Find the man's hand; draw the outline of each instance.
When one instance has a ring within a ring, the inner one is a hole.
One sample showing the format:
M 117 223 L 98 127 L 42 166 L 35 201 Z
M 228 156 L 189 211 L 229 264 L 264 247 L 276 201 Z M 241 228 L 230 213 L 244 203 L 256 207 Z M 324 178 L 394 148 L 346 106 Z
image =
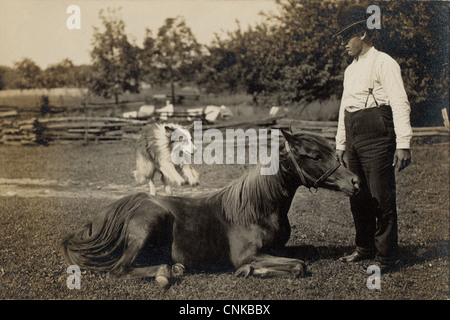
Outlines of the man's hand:
M 409 149 L 398 149 L 395 151 L 394 160 L 392 166 L 398 167 L 397 168 L 399 172 L 408 166 L 411 162 L 411 153 Z
M 339 162 L 345 167 L 347 167 L 347 165 L 344 160 L 344 155 L 345 151 L 343 150 L 336 150 L 336 156 Z

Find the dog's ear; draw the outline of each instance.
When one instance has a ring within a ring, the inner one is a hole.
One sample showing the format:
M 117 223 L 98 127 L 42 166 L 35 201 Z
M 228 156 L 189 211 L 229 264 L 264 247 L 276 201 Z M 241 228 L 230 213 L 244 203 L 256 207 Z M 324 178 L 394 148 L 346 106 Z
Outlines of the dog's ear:
M 191 125 L 184 126 L 184 130 L 185 129 L 192 133 L 194 132 L 194 123 L 189 124 Z
M 175 128 L 171 126 L 165 125 L 164 128 L 165 128 L 166 134 L 170 135 L 174 132 L 176 128 Z

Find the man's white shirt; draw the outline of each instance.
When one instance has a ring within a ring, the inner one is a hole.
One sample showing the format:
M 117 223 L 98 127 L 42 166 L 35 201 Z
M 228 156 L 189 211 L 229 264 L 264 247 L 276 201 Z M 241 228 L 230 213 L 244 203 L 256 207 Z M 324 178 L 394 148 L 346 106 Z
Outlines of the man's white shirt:
M 365 54 L 361 55 L 350 64 L 346 69 L 344 75 L 344 88 L 340 106 L 339 114 L 338 127 L 336 138 L 336 150 L 345 150 L 345 125 L 344 123 L 345 111 L 353 112 L 367 108 L 377 107 L 373 96 L 369 94 L 369 87 L 373 87 L 373 93 L 378 105 L 390 105 L 392 110 L 397 149 L 409 149 L 412 136 L 412 129 L 410 123 L 410 105 L 404 87 L 400 67 L 396 61 L 386 53 L 380 52 L 372 46 Z M 372 65 L 374 69 L 372 73 Z

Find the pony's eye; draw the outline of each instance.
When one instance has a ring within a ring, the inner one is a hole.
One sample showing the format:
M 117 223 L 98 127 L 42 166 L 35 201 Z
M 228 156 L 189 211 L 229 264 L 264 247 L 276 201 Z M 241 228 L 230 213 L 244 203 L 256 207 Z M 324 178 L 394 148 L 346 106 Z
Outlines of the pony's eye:
M 314 155 L 310 157 L 315 161 L 320 161 L 321 159 L 320 155 Z

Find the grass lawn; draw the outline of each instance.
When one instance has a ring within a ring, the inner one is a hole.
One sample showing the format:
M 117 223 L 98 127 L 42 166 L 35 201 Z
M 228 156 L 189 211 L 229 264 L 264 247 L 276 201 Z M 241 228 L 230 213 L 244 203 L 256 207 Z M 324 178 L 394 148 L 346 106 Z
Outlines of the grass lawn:
M 59 244 L 65 234 L 89 221 L 101 207 L 112 202 L 112 192 L 132 193 L 146 188 L 135 184 L 131 173 L 134 168 L 134 145 L 130 142 L 119 142 L 112 144 L 91 144 L 85 147 L 80 144 L 31 147 L 0 146 L 0 179 L 31 181 L 23 186 L 32 196 L 6 195 L 10 185 L 4 181 L 0 193 L 0 299 L 162 299 L 166 300 L 187 299 L 269 299 L 273 300 L 326 299 L 424 299 L 447 299 L 449 295 L 449 267 L 448 256 L 449 234 L 449 144 L 421 145 L 413 144 L 413 162 L 406 170 L 398 174 L 398 199 L 400 256 L 399 269 L 381 277 L 381 290 L 369 290 L 366 285 L 367 277 L 366 268 L 370 261 L 349 265 L 337 261 L 338 257 L 353 250 L 354 230 L 347 197 L 340 193 L 320 189 L 315 194 L 302 187 L 297 192 L 289 214 L 292 230 L 286 254 L 304 260 L 307 265 L 307 275 L 302 278 L 236 278 L 231 269 L 199 271 L 191 270 L 167 290 L 160 290 L 154 279 L 106 280 L 105 275 L 82 270 L 80 290 L 69 290 L 66 285 L 68 264 L 63 258 Z M 249 165 L 196 165 L 202 177 L 197 192 L 220 187 L 249 170 Z M 32 181 L 57 181 L 50 185 L 42 186 L 34 185 Z M 119 186 L 121 190 L 109 189 L 112 185 Z M 175 188 L 174 193 L 181 192 L 181 188 Z

